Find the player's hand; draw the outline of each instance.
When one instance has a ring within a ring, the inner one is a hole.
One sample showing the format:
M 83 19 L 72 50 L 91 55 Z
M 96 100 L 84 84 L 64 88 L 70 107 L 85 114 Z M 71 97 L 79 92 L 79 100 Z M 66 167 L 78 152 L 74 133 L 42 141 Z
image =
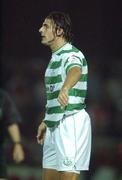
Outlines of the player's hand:
M 65 107 L 68 103 L 69 98 L 68 95 L 68 89 L 66 88 L 62 88 L 59 93 L 58 100 L 59 104 L 60 102 L 61 108 Z
M 24 160 L 24 151 L 22 145 L 18 143 L 17 142 L 14 146 L 13 153 L 13 158 L 16 163 L 19 163 Z
M 37 137 L 37 142 L 42 145 L 44 143 L 44 139 L 46 131 L 46 125 L 43 121 L 39 126 L 38 128 Z

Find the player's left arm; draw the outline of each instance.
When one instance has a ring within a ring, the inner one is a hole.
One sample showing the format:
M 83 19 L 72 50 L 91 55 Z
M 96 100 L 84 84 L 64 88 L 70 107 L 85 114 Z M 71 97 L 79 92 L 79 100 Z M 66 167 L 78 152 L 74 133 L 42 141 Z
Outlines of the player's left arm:
M 81 74 L 81 67 L 79 66 L 75 66 L 71 68 L 70 68 L 68 72 L 64 83 L 61 89 L 58 97 L 58 102 L 62 105 L 60 106 L 65 107 L 68 103 L 68 92 L 70 89 L 71 88 L 80 80 Z
M 14 123 L 8 126 L 8 131 L 11 138 L 14 144 L 13 153 L 13 159 L 16 160 L 14 161 L 18 163 L 24 160 L 24 152 L 23 147 L 21 143 L 21 136 L 19 127 L 17 123 Z

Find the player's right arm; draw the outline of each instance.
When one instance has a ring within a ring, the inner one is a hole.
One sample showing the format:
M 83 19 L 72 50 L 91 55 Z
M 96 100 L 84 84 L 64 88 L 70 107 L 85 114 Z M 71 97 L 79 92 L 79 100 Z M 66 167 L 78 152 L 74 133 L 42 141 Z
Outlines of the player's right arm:
M 46 131 L 47 126 L 46 125 L 44 122 L 45 121 L 42 121 L 38 128 L 37 135 L 37 142 L 42 145 L 44 143 L 44 139 Z

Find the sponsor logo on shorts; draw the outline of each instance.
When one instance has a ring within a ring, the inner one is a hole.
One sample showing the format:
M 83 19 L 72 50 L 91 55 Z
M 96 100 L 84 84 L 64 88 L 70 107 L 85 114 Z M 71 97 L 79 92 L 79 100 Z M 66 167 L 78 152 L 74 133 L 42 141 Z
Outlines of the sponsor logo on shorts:
M 67 157 L 66 158 L 63 162 L 63 164 L 67 166 L 71 166 L 73 163 L 71 159 Z

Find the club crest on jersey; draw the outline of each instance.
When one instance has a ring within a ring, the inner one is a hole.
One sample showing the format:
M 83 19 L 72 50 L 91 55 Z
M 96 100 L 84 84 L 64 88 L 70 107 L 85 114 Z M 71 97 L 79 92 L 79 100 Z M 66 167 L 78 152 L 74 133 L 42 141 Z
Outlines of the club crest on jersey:
M 71 55 L 73 56 L 69 57 L 68 62 L 79 63 L 80 63 L 79 57 L 78 59 L 75 55 Z

